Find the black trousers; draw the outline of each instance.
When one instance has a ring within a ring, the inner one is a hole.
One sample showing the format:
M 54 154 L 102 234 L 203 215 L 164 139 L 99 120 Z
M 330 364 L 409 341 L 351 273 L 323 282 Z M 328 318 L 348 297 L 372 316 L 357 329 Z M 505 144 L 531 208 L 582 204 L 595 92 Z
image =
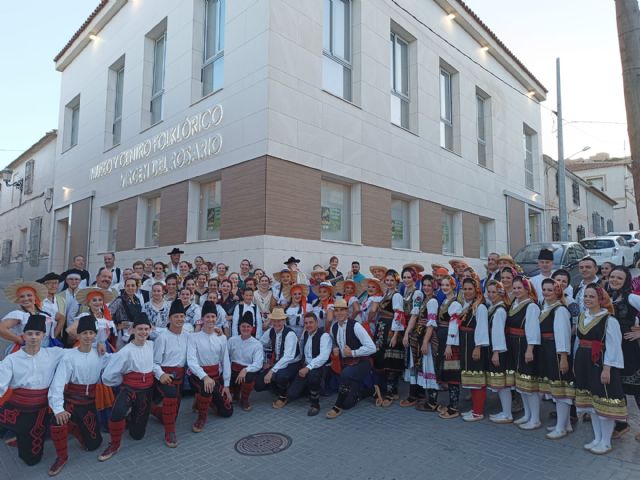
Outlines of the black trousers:
M 359 400 L 359 394 L 364 381 L 371 370 L 371 365 L 367 358 L 363 358 L 357 363 L 343 367 L 340 377 L 338 396 L 336 400 L 335 406 L 342 409 L 349 409 L 355 406 Z
M 309 400 L 312 406 L 319 406 L 320 389 L 326 367 L 322 367 L 310 370 L 304 378 L 297 374 L 291 383 L 287 391 L 287 398 L 290 400 L 300 398 L 306 389 L 308 390 Z
M 71 414 L 69 422 L 69 431 L 80 438 L 87 450 L 92 451 L 98 449 L 102 442 L 102 438 L 97 417 L 97 411 L 95 402 L 87 404 L 77 404 L 72 401 L 65 401 L 65 410 Z
M 134 389 L 128 386 L 123 384 L 116 398 L 112 408 L 111 421 L 116 422 L 123 420 L 127 417 L 127 412 L 131 409 L 128 419 L 128 426 L 129 434 L 133 439 L 138 440 L 142 439 L 145 435 L 147 423 L 151 408 L 153 395 L 153 387 L 141 390 Z
M 204 398 L 210 398 L 212 403 L 215 405 L 218 416 L 223 417 L 230 417 L 233 413 L 233 406 L 231 399 L 226 400 L 223 394 L 224 385 L 219 377 L 214 379 L 216 383 L 211 393 L 205 392 L 204 386 L 204 382 L 195 375 L 191 374 L 189 377 L 190 384 L 199 395 Z
M 286 367 L 275 372 L 272 377 L 271 383 L 268 384 L 264 383 L 264 378 L 271 369 L 263 369 L 256 375 L 255 386 L 255 390 L 258 392 L 272 389 L 282 398 L 286 398 L 289 385 L 294 379 L 296 377 L 301 365 L 301 362 L 294 362 Z
M 43 455 L 44 434 L 51 418 L 48 405 L 40 407 L 25 407 L 14 404 L 9 399 L 6 404 L 0 408 L 0 426 L 10 430 L 16 434 L 18 450 L 18 455 L 26 464 L 31 466 L 39 463 Z

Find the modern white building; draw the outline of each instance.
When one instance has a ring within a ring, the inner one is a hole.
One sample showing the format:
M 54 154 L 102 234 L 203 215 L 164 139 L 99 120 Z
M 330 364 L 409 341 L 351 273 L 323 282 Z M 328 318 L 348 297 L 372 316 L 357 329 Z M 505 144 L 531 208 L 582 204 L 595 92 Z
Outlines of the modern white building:
M 514 251 L 529 241 L 545 239 L 543 165 L 540 140 L 540 104 L 547 90 L 461 0 L 262 0 L 253 2 L 214 0 L 103 0 L 54 60 L 62 76 L 56 170 L 52 267 L 59 271 L 73 255 L 87 252 L 92 272 L 105 251 L 116 251 L 120 266 L 145 257 L 163 258 L 170 247 L 179 246 L 191 257 L 198 254 L 235 265 L 245 256 L 272 272 L 291 254 L 300 256 L 306 269 L 336 253 L 346 263 L 359 258 L 364 269 L 373 262 L 396 266 L 410 260 L 427 263 L 465 256 L 478 266 L 489 251 Z
M 613 228 L 606 227 L 606 231 L 623 231 L 639 229 L 638 214 L 636 207 L 634 188 L 631 170 L 631 158 L 611 158 L 606 154 L 599 154 L 586 160 L 580 159 L 567 162 L 567 168 L 590 184 L 603 192 L 616 201 L 616 206 L 614 207 Z
M 618 203 L 602 191 L 584 180 L 569 170 L 566 170 L 565 178 L 566 208 L 568 219 L 568 241 L 578 241 L 586 237 L 605 235 L 608 231 L 613 231 L 614 208 Z M 545 197 L 548 239 L 552 241 L 560 241 L 559 211 L 558 166 L 557 161 L 544 154 L 546 188 L 545 189 Z
M 9 164 L 2 172 L 3 181 L 0 182 L 0 285 L 5 284 L 19 278 L 36 279 L 46 271 L 49 257 L 49 247 L 53 202 L 53 174 L 56 157 L 56 148 L 57 130 L 51 130 Z

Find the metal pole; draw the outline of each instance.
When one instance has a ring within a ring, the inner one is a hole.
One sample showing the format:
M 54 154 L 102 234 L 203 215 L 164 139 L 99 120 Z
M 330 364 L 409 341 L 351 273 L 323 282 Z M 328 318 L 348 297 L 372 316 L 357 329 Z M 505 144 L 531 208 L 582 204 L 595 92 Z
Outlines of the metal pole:
M 566 175 L 563 142 L 563 125 L 562 112 L 561 89 L 560 58 L 556 58 L 557 87 L 557 109 L 558 129 L 557 133 L 558 137 L 558 181 L 559 203 L 559 215 L 560 241 L 568 241 L 568 220 L 566 194 Z

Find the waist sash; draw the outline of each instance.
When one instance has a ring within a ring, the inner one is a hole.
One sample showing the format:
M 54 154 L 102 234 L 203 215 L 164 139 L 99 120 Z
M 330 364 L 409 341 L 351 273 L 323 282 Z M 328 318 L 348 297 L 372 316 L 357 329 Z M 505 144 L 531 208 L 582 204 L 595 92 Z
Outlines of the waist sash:
M 131 372 L 123 375 L 123 385 L 139 390 L 148 389 L 152 387 L 154 383 L 154 377 L 153 372 L 144 373 L 136 372 Z
M 9 401 L 19 406 L 42 408 L 48 406 L 48 388 L 42 389 L 35 389 L 17 388 L 12 390 L 12 393 Z

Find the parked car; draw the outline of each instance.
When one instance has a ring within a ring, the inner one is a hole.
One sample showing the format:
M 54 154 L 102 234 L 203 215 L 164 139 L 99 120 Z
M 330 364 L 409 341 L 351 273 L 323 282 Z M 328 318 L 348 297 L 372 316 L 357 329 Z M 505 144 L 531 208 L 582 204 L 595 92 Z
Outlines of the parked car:
M 634 253 L 632 248 L 628 246 L 625 240 L 620 236 L 602 236 L 586 238 L 580 241 L 582 245 L 597 262 L 600 265 L 605 262 L 610 262 L 616 265 L 621 265 L 628 266 L 633 263 Z
M 634 252 L 634 260 L 633 258 L 634 266 L 640 259 L 640 231 L 636 231 L 616 232 L 609 232 L 606 236 L 620 236 L 624 238 L 630 247 L 632 247 Z
M 536 242 L 525 246 L 516 253 L 514 257 L 514 261 L 521 266 L 527 276 L 533 276 L 539 273 L 537 261 L 540 250 L 544 248 L 548 248 L 554 252 L 554 270 L 561 269 L 565 269 L 570 273 L 572 286 L 576 287 L 580 282 L 581 278 L 579 273 L 578 264 L 581 259 L 589 254 L 580 243 L 574 242 Z

